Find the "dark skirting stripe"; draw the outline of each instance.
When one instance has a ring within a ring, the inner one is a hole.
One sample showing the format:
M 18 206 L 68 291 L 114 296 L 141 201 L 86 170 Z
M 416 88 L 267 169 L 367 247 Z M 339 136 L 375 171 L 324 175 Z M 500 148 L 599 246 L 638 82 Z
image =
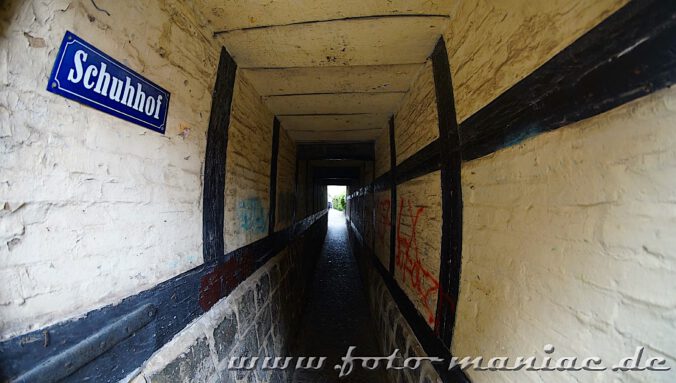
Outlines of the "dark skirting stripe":
M 470 381 L 461 369 L 457 366 L 449 370 L 448 364 L 451 360 L 451 355 L 448 347 L 442 342 L 420 314 L 408 297 L 395 280 L 376 257 L 371 248 L 366 245 L 362 235 L 350 219 L 348 232 L 350 235 L 350 239 L 354 254 L 360 259 L 366 259 L 368 267 L 374 267 L 382 279 L 396 303 L 399 310 L 406 320 L 427 355 L 442 358 L 447 362 L 440 364 L 434 364 L 435 369 L 444 383 L 469 383 Z
M 475 159 L 520 142 L 529 137 L 567 125 L 599 114 L 630 101 L 672 85 L 676 79 L 676 2 L 669 0 L 644 0 L 630 2 L 573 43 L 525 78 L 462 123 L 460 128 L 463 161 Z
M 55 381 L 54 377 L 63 377 L 63 382 L 116 382 L 128 375 L 190 323 L 209 309 L 282 249 L 297 241 L 311 240 L 325 232 L 327 223 L 327 210 L 314 214 L 286 229 L 236 250 L 163 282 L 150 289 L 126 298 L 120 303 L 91 311 L 81 318 L 63 322 L 13 338 L 0 343 L 0 381 L 24 377 L 18 381 L 34 383 Z M 73 363 L 83 367 L 71 370 L 65 365 L 53 363 L 66 357 Z M 97 339 L 96 345 L 105 344 L 106 348 L 100 355 L 91 351 L 92 339 Z M 119 331 L 122 327 L 131 329 L 122 336 Z M 140 310 L 147 314 L 147 318 L 136 314 Z

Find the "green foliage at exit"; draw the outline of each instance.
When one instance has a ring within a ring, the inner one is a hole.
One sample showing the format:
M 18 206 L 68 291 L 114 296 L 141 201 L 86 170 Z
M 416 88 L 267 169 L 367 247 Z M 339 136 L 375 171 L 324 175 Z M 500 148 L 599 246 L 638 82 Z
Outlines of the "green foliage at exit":
M 345 209 L 346 203 L 345 194 L 340 194 L 342 195 L 335 196 L 332 201 L 332 207 L 340 211 L 344 211 Z

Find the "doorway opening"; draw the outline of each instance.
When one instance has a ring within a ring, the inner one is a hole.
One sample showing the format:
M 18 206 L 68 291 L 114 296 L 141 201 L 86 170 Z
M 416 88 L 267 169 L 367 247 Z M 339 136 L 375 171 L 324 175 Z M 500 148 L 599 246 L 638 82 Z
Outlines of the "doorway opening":
M 327 207 L 330 209 L 334 209 L 344 213 L 346 206 L 346 185 L 327 185 Z

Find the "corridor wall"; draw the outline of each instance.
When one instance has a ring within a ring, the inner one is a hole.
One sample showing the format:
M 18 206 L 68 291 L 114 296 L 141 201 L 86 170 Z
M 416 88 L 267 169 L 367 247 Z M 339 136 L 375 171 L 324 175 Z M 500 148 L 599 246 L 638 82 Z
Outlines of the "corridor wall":
M 101 11 L 88 1 L 58 1 L 46 3 L 7 1 L 2 4 L 2 31 L 0 69 L 2 85 L 0 115 L 2 158 L 0 176 L 1 214 L 0 279 L 7 282 L 0 298 L 0 338 L 5 339 L 67 319 L 80 317 L 91 310 L 112 304 L 202 264 L 202 173 L 211 100 L 219 49 L 200 27 L 198 17 L 190 7 L 179 1 L 134 3 L 135 12 L 128 12 L 129 3 L 111 2 Z M 66 29 L 72 31 L 167 89 L 172 95 L 165 135 L 156 133 L 47 92 L 47 80 Z
M 548 356 L 543 350 L 547 344 L 555 346 L 554 358 L 570 355 L 601 357 L 607 367 L 635 354 L 637 347 L 646 347 L 650 356 L 664 358 L 668 366 L 676 366 L 674 356 L 676 328 L 668 313 L 674 302 L 663 291 L 674 291 L 676 261 L 669 250 L 671 239 L 663 234 L 673 225 L 674 211 L 668 202 L 674 188 L 670 174 L 674 169 L 673 153 L 674 90 L 666 89 L 592 117 L 516 143 L 487 156 L 464 162 L 462 169 L 463 217 L 463 256 L 457 319 L 452 354 L 460 356 L 488 355 L 516 357 L 521 355 Z M 517 82 L 536 72 L 539 67 L 627 3 L 623 1 L 561 3 L 549 2 L 528 5 L 516 0 L 513 4 L 463 3 L 456 11 L 456 19 L 445 36 L 452 70 L 457 119 L 460 125 Z M 492 372 L 468 371 L 474 382 L 534 381 L 565 382 L 572 380 L 588 381 L 669 382 L 676 377 L 673 371 L 635 372 Z M 671 12 L 662 5 L 659 12 Z
M 279 141 L 273 140 L 274 118 L 246 77 L 234 67 L 234 86 L 229 89 L 232 101 L 227 121 L 225 150 L 222 228 L 224 252 L 206 260 L 203 252 L 205 164 L 210 116 L 225 104 L 213 98 L 220 58 L 230 56 L 215 41 L 199 12 L 190 4 L 174 0 L 137 3 L 74 1 L 42 2 L 3 1 L 0 21 L 0 151 L 0 279 L 7 283 L 0 291 L 0 380 L 37 381 L 46 377 L 68 381 L 166 381 L 178 375 L 190 381 L 213 381 L 230 377 L 225 363 L 230 352 L 282 352 L 297 323 L 308 274 L 326 229 L 325 190 L 308 180 L 308 209 L 296 215 L 295 189 L 296 149 L 284 127 L 279 125 Z M 46 91 L 47 81 L 65 31 L 69 30 L 172 93 L 165 134 L 155 133 Z M 277 192 L 272 194 L 272 164 L 277 165 Z M 275 215 L 270 213 L 271 197 L 277 201 Z M 272 159 L 274 144 L 278 145 L 277 159 Z M 272 215 L 275 230 L 268 232 Z M 89 348 L 96 341 L 96 352 Z
M 598 356 L 611 366 L 643 347 L 669 367 L 676 365 L 672 352 L 676 332 L 669 309 L 674 303 L 662 292 L 674 290 L 674 260 L 669 251 L 670 236 L 664 234 L 672 224 L 670 173 L 673 169 L 669 126 L 673 126 L 673 59 L 669 54 L 674 30 L 669 18 L 675 9 L 667 2 L 532 2 L 510 1 L 498 4 L 482 1 L 457 3 L 444 38 L 453 87 L 450 109 L 429 111 L 439 104 L 439 83 L 420 72 L 394 117 L 396 168 L 387 166 L 391 153 L 385 133 L 376 142 L 376 181 L 352 194 L 351 200 L 375 198 L 375 246 L 359 240 L 360 230 L 352 224 L 356 245 L 364 257 L 375 256 L 363 273 L 366 279 L 382 278 L 416 339 L 404 336 L 409 344 L 419 344 L 426 354 L 438 355 L 442 342 L 448 351 L 446 356 L 469 357 L 525 357 Z M 674 379 L 673 371 L 609 372 L 480 371 L 469 368 L 465 373 L 472 382 L 599 381 L 666 382 Z M 461 265 L 450 281 L 459 285 L 459 295 L 421 283 L 427 276 L 443 282 L 443 230 L 444 182 L 460 179 L 462 202 L 461 216 L 451 224 L 461 228 Z M 444 179 L 438 171 L 447 159 L 436 124 L 442 112 L 453 112 L 454 134 L 462 161 L 458 173 Z M 449 304 L 454 311 L 452 332 L 438 328 L 439 308 Z M 373 312 L 386 322 L 380 333 L 386 347 L 398 324 L 387 320 L 389 309 Z M 395 183 L 398 208 L 393 211 L 388 203 Z M 383 299 L 374 281 L 374 300 Z M 550 343 L 557 351 L 549 356 L 544 349 Z M 412 268 L 401 259 L 419 259 Z M 395 246 L 393 264 L 389 246 Z M 417 146 L 406 140 L 421 140 Z

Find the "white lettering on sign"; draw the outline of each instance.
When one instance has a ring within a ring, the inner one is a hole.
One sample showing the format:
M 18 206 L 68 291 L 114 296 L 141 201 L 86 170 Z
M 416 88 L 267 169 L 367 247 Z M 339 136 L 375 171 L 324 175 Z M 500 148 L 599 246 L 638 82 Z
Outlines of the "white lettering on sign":
M 78 50 L 74 55 L 74 68 L 70 69 L 67 79 L 74 84 L 82 83 L 86 89 L 91 89 L 95 92 L 110 99 L 153 117 L 158 119 L 163 99 L 162 95 L 159 95 L 155 98 L 147 95 L 143 90 L 143 85 L 139 82 L 134 85 L 131 78 L 126 75 L 124 80 L 116 78 L 106 71 L 107 67 L 105 63 L 100 63 L 99 67 L 91 65 L 84 67 L 88 56 L 86 52 L 82 50 Z

